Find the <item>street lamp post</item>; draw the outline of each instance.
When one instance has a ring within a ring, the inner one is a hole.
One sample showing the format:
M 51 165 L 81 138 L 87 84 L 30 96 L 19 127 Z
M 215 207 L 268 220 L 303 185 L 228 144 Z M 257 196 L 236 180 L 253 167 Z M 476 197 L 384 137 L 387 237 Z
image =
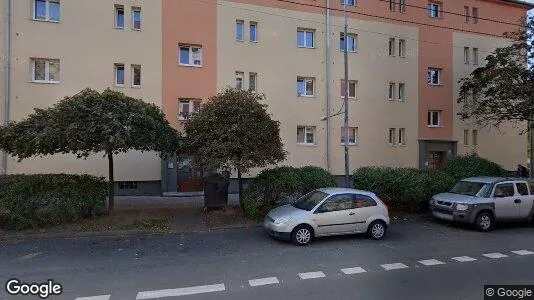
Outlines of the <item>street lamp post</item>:
M 348 141 L 349 137 L 348 116 L 348 95 L 349 91 L 348 72 L 348 37 L 347 28 L 348 30 L 347 15 L 346 5 L 347 0 L 343 0 L 344 20 L 344 40 L 345 44 L 344 49 L 344 84 L 345 88 L 344 101 L 344 136 L 345 134 L 344 143 L 344 147 L 345 169 L 345 187 L 350 188 L 349 175 L 349 160 Z

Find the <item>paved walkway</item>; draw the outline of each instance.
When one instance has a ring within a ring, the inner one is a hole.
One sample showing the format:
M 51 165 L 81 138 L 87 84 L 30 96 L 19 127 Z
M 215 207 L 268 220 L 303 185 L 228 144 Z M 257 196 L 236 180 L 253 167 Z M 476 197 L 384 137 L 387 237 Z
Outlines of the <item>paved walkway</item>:
M 121 207 L 135 205 L 171 205 L 182 206 L 186 205 L 189 206 L 204 207 L 204 196 L 195 196 L 175 197 L 163 196 L 165 197 L 157 196 L 115 196 L 115 203 L 117 208 L 120 209 Z M 232 206 L 239 204 L 239 198 L 238 194 L 228 194 L 228 205 Z

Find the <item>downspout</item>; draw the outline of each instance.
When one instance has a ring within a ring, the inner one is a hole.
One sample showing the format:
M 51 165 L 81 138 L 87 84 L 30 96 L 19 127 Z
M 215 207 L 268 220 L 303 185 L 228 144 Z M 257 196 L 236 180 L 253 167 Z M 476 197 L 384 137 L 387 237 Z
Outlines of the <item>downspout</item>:
M 10 112 L 11 90 L 11 40 L 12 22 L 11 18 L 12 12 L 12 0 L 4 0 L 4 11 L 5 15 L 4 22 L 5 20 L 4 29 L 4 52 L 5 56 L 4 61 L 4 80 L 5 78 L 4 87 L 4 124 L 8 124 L 10 121 Z M 2 152 L 2 174 L 5 175 L 7 174 L 7 161 L 8 157 L 7 152 Z
M 332 85 L 331 80 L 332 69 L 331 48 L 331 34 L 332 36 L 331 27 L 331 0 L 326 0 L 326 92 L 326 103 L 327 111 L 326 116 L 330 116 L 331 114 L 331 89 Z M 331 117 L 326 117 L 326 161 L 327 170 L 331 172 L 331 132 Z

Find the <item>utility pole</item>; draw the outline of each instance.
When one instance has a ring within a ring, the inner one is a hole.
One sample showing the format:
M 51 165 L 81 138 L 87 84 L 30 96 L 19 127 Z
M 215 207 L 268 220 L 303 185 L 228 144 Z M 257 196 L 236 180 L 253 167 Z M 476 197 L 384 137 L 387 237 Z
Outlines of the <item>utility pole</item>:
M 348 141 L 349 137 L 348 116 L 348 95 L 349 91 L 348 72 L 348 31 L 347 12 L 346 5 L 347 0 L 343 0 L 344 20 L 344 40 L 345 44 L 344 51 L 344 84 L 345 88 L 344 101 L 344 109 L 345 107 L 344 116 L 344 124 L 345 134 L 344 144 L 345 166 L 345 184 L 346 188 L 350 188 L 349 171 L 349 160 Z
M 331 102 L 332 98 L 331 91 L 332 84 L 331 79 L 332 70 L 331 49 L 331 12 L 331 0 L 326 0 L 326 7 L 327 5 L 326 14 L 326 83 L 327 93 L 326 98 L 327 116 L 331 115 Z M 326 121 L 326 164 L 328 172 L 331 172 L 331 133 L 331 121 L 329 117 Z

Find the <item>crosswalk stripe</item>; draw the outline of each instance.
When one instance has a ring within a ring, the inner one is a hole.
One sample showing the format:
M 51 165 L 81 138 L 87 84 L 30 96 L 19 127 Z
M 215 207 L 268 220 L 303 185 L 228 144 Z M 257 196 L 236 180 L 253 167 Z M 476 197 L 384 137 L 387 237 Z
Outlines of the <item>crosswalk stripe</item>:
M 278 284 L 279 282 L 279 280 L 275 277 L 267 277 L 269 278 L 265 278 L 249 280 L 249 285 L 253 287 L 255 286 L 259 286 L 273 284 Z
M 452 259 L 457 261 L 460 262 L 467 262 L 476 261 L 476 259 L 468 256 L 461 256 L 459 257 L 453 257 Z
M 301 279 L 310 279 L 326 277 L 326 275 L 321 271 L 316 271 L 318 272 L 314 272 L 300 273 L 298 274 Z
M 429 260 L 425 260 L 417 261 L 420 263 L 426 266 L 439 265 L 445 264 L 444 262 L 434 259 L 427 259 Z
M 526 255 L 530 255 L 534 254 L 534 252 L 527 250 L 517 250 L 515 251 L 511 251 L 511 252 L 516 254 L 519 255 L 523 256 Z
M 481 254 L 484 256 L 489 258 L 496 259 L 508 257 L 509 256 L 504 254 L 498 253 L 488 253 L 486 254 Z
M 354 268 L 349 268 L 341 269 L 341 271 L 345 274 L 349 275 L 354 274 L 363 273 L 367 272 L 366 270 L 360 267 L 352 267 Z
M 170 289 L 150 291 L 144 291 L 138 293 L 136 298 L 137 300 L 144 299 L 154 299 L 168 297 L 173 297 L 189 295 L 205 293 L 225 291 L 225 284 L 216 284 L 214 285 L 209 285 L 189 287 L 184 288 Z
M 400 269 L 408 268 L 408 266 L 404 264 L 400 263 L 394 263 L 390 264 L 384 264 L 380 266 L 385 269 L 387 271 L 391 270 Z

